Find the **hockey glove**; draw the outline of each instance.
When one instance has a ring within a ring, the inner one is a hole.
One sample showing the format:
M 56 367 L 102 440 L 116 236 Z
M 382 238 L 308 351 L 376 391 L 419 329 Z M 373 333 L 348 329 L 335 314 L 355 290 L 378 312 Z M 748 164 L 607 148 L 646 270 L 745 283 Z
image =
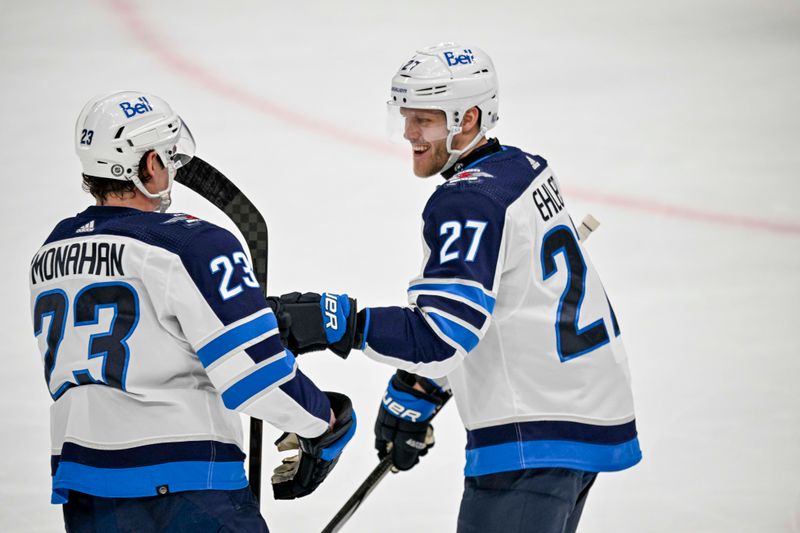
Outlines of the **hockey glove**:
M 282 500 L 299 498 L 312 493 L 324 480 L 337 463 L 343 449 L 353 436 L 356 428 L 356 418 L 350 399 L 341 393 L 327 392 L 336 419 L 334 427 L 320 436 L 311 439 L 300 437 L 294 433 L 284 433 L 275 443 L 279 451 L 298 449 L 298 454 L 284 459 L 281 464 L 275 469 L 271 480 L 273 489 L 274 498 Z
M 409 470 L 419 462 L 419 457 L 424 456 L 434 444 L 433 428 L 429 421 L 432 416 L 444 402 L 449 393 L 443 392 L 432 382 L 399 369 L 389 382 L 375 424 L 375 446 L 381 459 L 387 455 L 391 454 L 393 466 L 399 470 Z M 413 389 L 414 383 L 419 383 L 426 392 Z
M 356 300 L 344 295 L 291 292 L 278 297 L 268 297 L 267 300 L 277 319 L 280 331 L 281 339 L 285 346 L 296 355 L 328 348 L 342 358 L 346 358 L 354 344 L 356 332 L 357 310 Z

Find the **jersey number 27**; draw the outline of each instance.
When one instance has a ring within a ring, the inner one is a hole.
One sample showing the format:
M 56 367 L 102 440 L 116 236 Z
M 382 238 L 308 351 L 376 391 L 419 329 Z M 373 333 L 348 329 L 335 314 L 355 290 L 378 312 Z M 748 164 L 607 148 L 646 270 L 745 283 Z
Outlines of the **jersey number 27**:
M 558 254 L 564 254 L 567 271 L 567 281 L 566 286 L 560 298 L 556 323 L 557 350 L 562 362 L 584 355 L 608 343 L 609 337 L 604 320 L 600 318 L 583 328 L 578 327 L 581 305 L 584 298 L 587 267 L 579 245 L 571 229 L 565 225 L 559 225 L 549 230 L 542 239 L 541 262 L 544 282 L 558 271 L 555 259 Z M 619 335 L 619 329 L 615 315 L 609 304 L 615 335 Z

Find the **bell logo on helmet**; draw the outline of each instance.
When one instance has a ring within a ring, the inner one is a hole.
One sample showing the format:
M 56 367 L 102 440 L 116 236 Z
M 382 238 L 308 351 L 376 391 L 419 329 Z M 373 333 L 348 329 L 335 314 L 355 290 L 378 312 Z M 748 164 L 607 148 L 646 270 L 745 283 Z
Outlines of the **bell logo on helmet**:
M 122 110 L 127 118 L 132 118 L 137 115 L 153 111 L 153 109 L 146 97 L 140 96 L 133 104 L 128 102 L 122 102 L 118 105 Z
M 474 55 L 470 49 L 464 49 L 463 52 L 465 53 L 456 56 L 454 52 L 450 51 L 444 52 L 444 58 L 446 59 L 448 66 L 455 66 L 460 64 L 467 65 L 472 64 L 474 60 Z

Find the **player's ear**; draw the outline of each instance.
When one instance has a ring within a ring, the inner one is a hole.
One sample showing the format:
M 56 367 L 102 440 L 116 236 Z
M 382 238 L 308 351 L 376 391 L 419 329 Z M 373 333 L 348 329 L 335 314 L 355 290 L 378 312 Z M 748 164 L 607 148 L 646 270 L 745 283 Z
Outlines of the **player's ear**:
M 466 133 L 470 133 L 473 129 L 476 130 L 480 127 L 480 110 L 476 107 L 472 107 L 465 112 L 462 122 L 462 132 Z
M 145 173 L 148 178 L 152 178 L 155 174 L 156 171 L 162 169 L 163 166 L 159 157 L 155 150 L 151 150 L 146 156 L 145 167 Z

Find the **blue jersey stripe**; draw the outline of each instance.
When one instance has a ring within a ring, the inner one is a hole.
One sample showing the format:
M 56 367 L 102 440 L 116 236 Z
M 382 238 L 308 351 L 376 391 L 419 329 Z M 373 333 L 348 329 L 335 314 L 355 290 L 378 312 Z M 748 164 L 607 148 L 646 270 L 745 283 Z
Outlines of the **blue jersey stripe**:
M 59 465 L 53 480 L 51 501 L 55 504 L 66 503 L 68 490 L 75 490 L 96 496 L 111 498 L 120 498 L 158 496 L 157 487 L 166 486 L 170 492 L 211 489 L 226 490 L 240 489 L 248 485 L 242 461 L 232 462 L 187 461 L 130 468 L 99 468 L 63 460 Z
M 295 358 L 290 352 L 286 351 L 284 357 L 272 362 L 249 374 L 235 383 L 222 393 L 223 404 L 230 409 L 233 410 L 257 394 L 268 388 L 280 380 L 291 374 L 295 367 Z
M 436 324 L 445 335 L 459 344 L 466 352 L 470 352 L 479 342 L 479 337 L 463 326 L 451 320 L 436 313 L 426 313 Z
M 592 472 L 623 470 L 636 464 L 642 459 L 638 439 L 635 438 L 627 442 L 614 445 L 604 445 L 562 440 L 544 440 L 512 442 L 467 450 L 466 457 L 465 476 L 478 476 L 501 472 L 532 468 L 562 467 Z
M 496 299 L 488 295 L 481 288 L 458 284 L 421 283 L 410 286 L 408 291 L 424 292 L 431 291 L 445 292 L 465 298 L 485 309 L 491 314 L 493 311 Z
M 480 163 L 500 153 L 503 153 L 498 151 L 498 152 L 491 153 L 483 157 L 482 157 L 466 166 L 463 170 L 465 170 L 473 168 L 476 166 Z M 500 150 L 504 151 L 507 149 L 503 146 Z
M 198 441 L 168 442 L 114 450 L 102 450 L 90 448 L 70 442 L 65 442 L 59 455 L 51 456 L 51 475 L 55 475 L 60 461 L 77 463 L 100 468 L 126 468 L 146 466 L 170 462 L 189 461 L 207 461 L 213 458 L 215 462 L 242 462 L 246 456 L 237 445 L 208 440 Z
M 370 317 L 371 311 L 369 307 L 364 310 L 366 316 L 364 329 L 363 332 L 363 339 L 360 347 L 356 348 L 363 351 L 366 347 L 367 339 L 369 332 L 371 316 Z
M 457 301 L 446 297 L 435 295 L 419 294 L 416 299 L 416 305 L 421 308 L 431 307 L 443 312 L 457 317 L 472 325 L 475 329 L 480 330 L 484 325 L 487 319 L 486 314 L 460 301 Z
M 197 351 L 199 358 L 205 367 L 209 366 L 218 359 L 236 348 L 277 327 L 277 322 L 274 316 L 270 311 L 253 319 L 225 332 L 205 345 Z
M 609 426 L 596 425 L 565 421 L 537 421 L 513 423 L 467 431 L 467 449 L 490 446 L 514 441 L 547 440 L 570 440 L 596 444 L 618 444 L 634 439 L 637 435 L 635 420 L 624 424 Z

